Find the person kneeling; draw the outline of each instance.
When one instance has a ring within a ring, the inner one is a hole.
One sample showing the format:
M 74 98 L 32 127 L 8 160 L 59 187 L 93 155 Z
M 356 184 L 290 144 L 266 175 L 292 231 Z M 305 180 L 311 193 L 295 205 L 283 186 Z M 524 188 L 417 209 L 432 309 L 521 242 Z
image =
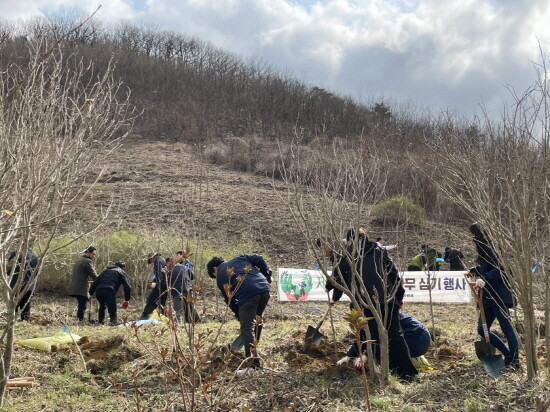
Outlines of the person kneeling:
M 400 311 L 399 316 L 399 320 L 404 336 L 405 341 L 410 352 L 410 356 L 414 366 L 418 368 L 425 368 L 430 366 L 425 359 L 420 357 L 426 354 L 432 342 L 431 336 L 426 326 L 413 317 Z M 353 366 L 357 369 L 361 369 L 361 362 L 357 352 L 357 345 L 354 343 L 343 358 L 338 361 L 336 365 L 345 365 L 353 359 Z M 363 364 L 367 361 L 365 354 L 363 354 Z

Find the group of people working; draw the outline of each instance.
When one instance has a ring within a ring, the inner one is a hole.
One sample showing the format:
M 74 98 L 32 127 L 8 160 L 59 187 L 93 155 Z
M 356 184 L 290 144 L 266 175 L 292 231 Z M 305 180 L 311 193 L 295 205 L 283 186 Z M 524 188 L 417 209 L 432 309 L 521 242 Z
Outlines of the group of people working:
M 89 246 L 73 267 L 69 295 L 77 299 L 77 319 L 83 321 L 90 297 L 95 295 L 99 305 L 98 314 L 98 322 L 103 325 L 105 318 L 105 310 L 109 312 L 110 322 L 114 326 L 118 321 L 117 314 L 116 293 L 122 285 L 124 292 L 124 300 L 120 306 L 124 309 L 128 307 L 131 296 L 131 287 L 124 269 L 126 265 L 122 262 L 117 262 L 103 270 L 98 277 L 93 266 L 93 260 L 96 256 L 97 250 L 94 246 Z M 153 253 L 148 256 L 148 263 L 153 265 L 153 274 L 148 285 L 150 292 L 147 298 L 146 305 L 140 319 L 147 319 L 157 307 L 162 309 L 166 307 L 167 300 L 170 299 L 172 308 L 178 321 L 189 321 L 192 316 L 196 322 L 199 317 L 194 309 L 189 298 L 192 290 L 191 283 L 194 277 L 192 266 L 186 256 L 185 251 L 177 251 L 174 258 L 163 259 L 158 253 Z
M 373 309 L 377 310 L 381 317 L 387 319 L 385 326 L 389 339 L 389 362 L 391 371 L 404 380 L 413 380 L 418 372 L 410 358 L 426 353 L 430 342 L 429 333 L 412 318 L 400 312 L 405 292 L 397 269 L 387 252 L 390 248 L 384 245 L 380 237 L 374 242 L 369 240 L 366 231 L 349 229 L 342 249 L 332 248 L 325 241 L 324 251 L 334 268 L 332 277 L 327 280 L 326 291 L 333 291 L 331 305 L 339 300 L 344 292 L 350 296 L 353 305 L 362 309 L 366 317 L 373 317 Z M 260 338 L 263 326 L 262 317 L 269 301 L 273 273 L 261 255 L 242 254 L 226 262 L 222 257 L 214 257 L 206 265 L 208 275 L 214 279 L 226 303 L 240 323 L 240 330 L 246 357 L 250 359 L 250 366 L 244 372 L 260 368 L 260 361 L 255 350 L 255 344 Z M 519 368 L 519 343 L 510 319 L 509 309 L 514 305 L 514 300 L 505 274 L 494 250 L 494 246 L 477 223 L 470 227 L 478 255 L 478 265 L 467 272 L 467 276 L 484 280 L 476 284 L 478 289 L 483 288 L 482 302 L 488 328 L 497 320 L 506 339 L 507 344 L 497 335 L 490 331 L 490 343 L 505 355 L 506 365 L 515 369 Z M 131 297 L 131 288 L 124 270 L 125 262 L 116 262 L 97 275 L 92 264 L 97 252 L 95 247 L 89 246 L 73 267 L 69 295 L 77 299 L 77 319 L 83 320 L 90 296 L 95 295 L 99 303 L 98 322 L 103 323 L 107 309 L 111 324 L 117 323 L 116 293 L 120 287 L 124 287 L 124 301 L 121 306 L 126 309 Z M 167 300 L 171 300 L 171 307 L 179 321 L 195 322 L 200 319 L 192 304 L 192 281 L 194 277 L 192 265 L 184 251 L 178 251 L 173 258 L 163 258 L 157 253 L 150 253 L 147 262 L 153 266 L 153 273 L 149 285 L 150 291 L 141 319 L 147 319 L 157 307 L 165 309 Z M 30 248 L 25 255 L 25 277 L 19 281 L 21 258 L 17 260 L 15 254 L 9 259 L 17 262 L 16 268 L 10 268 L 12 275 L 10 286 L 20 285 L 25 293 L 18 303 L 24 321 L 29 319 L 30 299 L 34 285 L 27 284 L 38 261 L 38 257 Z M 368 326 L 375 356 L 380 358 L 378 323 L 370 320 Z M 457 259 L 464 270 L 462 252 L 447 247 L 445 260 L 457 265 Z M 354 344 L 339 364 L 355 359 L 356 366 L 359 353 L 365 351 Z M 433 253 L 427 246 L 423 246 L 427 266 Z M 362 330 L 360 342 L 366 342 L 366 333 Z M 482 324 L 478 322 L 478 334 L 483 335 Z M 408 330 L 410 340 L 403 332 Z
M 131 288 L 124 270 L 125 266 L 125 262 L 117 262 L 113 265 L 109 266 L 98 275 L 95 270 L 92 262 L 95 258 L 98 250 L 93 246 L 89 246 L 73 266 L 71 280 L 69 288 L 69 296 L 74 297 L 77 302 L 77 320 L 83 321 L 90 297 L 95 294 L 99 306 L 98 311 L 98 322 L 103 325 L 105 317 L 105 311 L 107 310 L 109 314 L 111 324 L 114 325 L 118 323 L 116 295 L 121 285 L 124 289 L 124 301 L 120 307 L 127 308 L 131 297 Z
M 417 336 L 409 335 L 410 339 L 406 340 L 403 332 L 405 325 L 400 322 L 404 317 L 400 310 L 403 305 L 404 290 L 396 268 L 387 251 L 392 249 L 384 245 L 382 238 L 377 238 L 376 242 L 369 241 L 366 231 L 360 228 L 357 233 L 350 228 L 345 239 L 345 245 L 330 246 L 330 242 L 318 242 L 319 246 L 324 245 L 325 256 L 330 259 L 334 268 L 333 275 L 326 283 L 327 292 L 333 290 L 332 304 L 340 299 L 345 288 L 347 294 L 356 293 L 352 297 L 352 306 L 360 306 L 363 310 L 365 317 L 373 317 L 372 308 L 376 308 L 382 318 L 387 317 L 386 328 L 389 340 L 389 356 L 390 370 L 406 381 L 413 379 L 417 372 L 411 361 L 411 348 L 418 343 L 419 347 L 414 347 L 415 353 L 419 353 L 425 337 L 418 328 Z M 514 304 L 508 280 L 496 255 L 492 242 L 488 240 L 479 224 L 473 224 L 470 228 L 478 254 L 477 265 L 466 272 L 467 277 L 483 279 L 476 283 L 477 292 L 483 288 L 482 303 L 486 316 L 487 327 L 490 329 L 496 319 L 499 323 L 502 331 L 506 338 L 506 344 L 494 332 L 489 332 L 491 344 L 505 356 L 505 364 L 512 369 L 519 369 L 519 348 L 517 336 L 510 319 L 509 309 Z M 436 259 L 437 251 L 422 244 L 422 253 L 409 266 L 408 271 L 423 270 L 439 270 Z M 465 270 L 463 254 L 457 249 L 446 247 L 444 261 L 449 262 L 451 270 Z M 355 358 L 354 366 L 360 365 L 359 350 L 354 343 L 346 355 L 337 363 L 344 364 Z M 378 323 L 372 320 L 367 323 L 371 340 L 379 341 Z M 379 347 L 375 341 L 372 348 L 375 355 L 379 360 Z M 478 333 L 483 336 L 481 318 L 478 322 Z M 366 333 L 361 333 L 361 342 L 366 341 Z
M 427 245 L 421 245 L 421 253 L 412 258 L 407 269 L 409 271 L 420 271 L 424 270 L 439 271 L 441 267 L 441 262 L 447 262 L 449 265 L 449 270 L 454 271 L 458 271 L 465 270 L 464 259 L 463 253 L 458 249 L 450 247 L 445 247 L 445 252 L 443 256 L 434 248 L 432 248 Z

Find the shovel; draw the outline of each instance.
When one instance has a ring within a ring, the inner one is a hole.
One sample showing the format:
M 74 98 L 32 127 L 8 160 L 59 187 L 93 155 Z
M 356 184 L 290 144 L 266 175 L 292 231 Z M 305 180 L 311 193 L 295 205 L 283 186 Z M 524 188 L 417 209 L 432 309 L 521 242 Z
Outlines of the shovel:
M 496 355 L 496 350 L 494 346 L 490 344 L 490 339 L 484 310 L 482 302 L 483 290 L 481 288 L 479 296 L 476 297 L 479 307 L 482 326 L 484 336 L 484 340 L 474 342 L 476 354 L 481 361 L 486 371 L 491 378 L 496 378 L 505 372 L 506 368 L 504 360 L 501 355 Z
M 306 332 L 305 341 L 306 345 L 309 344 L 320 345 L 324 340 L 324 335 L 319 332 L 319 327 L 320 328 L 330 312 L 331 307 L 330 304 L 322 319 L 315 328 L 309 325 Z

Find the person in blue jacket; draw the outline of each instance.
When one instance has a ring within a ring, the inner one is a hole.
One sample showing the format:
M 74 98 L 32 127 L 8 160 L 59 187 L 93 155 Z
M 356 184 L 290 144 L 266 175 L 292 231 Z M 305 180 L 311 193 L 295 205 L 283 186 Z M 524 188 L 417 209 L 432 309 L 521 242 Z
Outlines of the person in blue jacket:
M 427 353 L 432 341 L 430 333 L 424 324 L 410 315 L 400 311 L 399 316 L 399 321 L 404 334 L 404 338 L 410 353 L 411 358 L 419 357 Z M 350 360 L 358 357 L 356 344 L 353 344 L 346 354 L 346 357 L 338 361 L 339 365 L 346 363 Z
M 427 353 L 432 341 L 430 333 L 424 324 L 410 315 L 400 311 L 399 317 L 400 323 L 403 330 L 405 340 L 409 349 L 411 358 L 419 357 Z
M 19 283 L 20 285 L 19 289 L 20 297 L 15 310 L 21 310 L 21 320 L 26 321 L 30 321 L 31 302 L 31 298 L 34 292 L 35 284 L 35 280 L 31 281 L 34 269 L 38 266 L 39 258 L 37 254 L 30 248 L 28 248 L 25 257 L 24 264 L 21 257 L 16 260 L 16 252 L 11 252 L 8 258 L 8 275 L 11 274 L 10 287 L 12 290 Z M 24 269 L 24 276 L 22 280 L 18 283 L 20 271 Z M 12 261 L 15 262 L 15 267 L 12 266 Z
M 214 257 L 207 263 L 207 271 L 209 276 L 216 280 L 217 285 L 225 301 L 240 322 L 240 332 L 243 337 L 246 358 L 252 358 L 250 369 L 257 369 L 260 365 L 254 346 L 254 340 L 259 341 L 263 324 L 255 324 L 257 317 L 261 318 L 270 298 L 270 293 L 272 272 L 263 258 L 259 255 L 242 254 L 228 261 L 220 257 Z
M 146 304 L 140 317 L 140 319 L 148 319 L 155 309 L 157 309 L 160 305 L 160 309 L 165 306 L 167 295 L 166 290 L 162 288 L 164 284 L 165 286 L 163 269 L 166 265 L 166 260 L 158 253 L 149 253 L 147 263 L 152 264 L 153 272 L 151 276 L 151 280 L 148 285 L 151 290 L 146 300 Z
M 194 279 L 193 265 L 185 256 L 185 251 L 177 251 L 175 259 L 169 259 L 175 264 L 170 264 L 167 258 L 166 274 L 164 278 L 165 286 L 162 287 L 171 297 L 173 309 L 175 313 L 177 321 L 180 322 L 183 320 L 188 323 L 196 323 L 200 321 L 200 315 L 195 311 L 192 295 L 193 290 L 192 283 Z
M 482 303 L 490 336 L 490 343 L 504 355 L 506 365 L 517 370 L 520 366 L 519 357 L 519 346 L 518 339 L 511 321 L 509 309 L 514 306 L 514 300 L 506 276 L 497 258 L 492 242 L 488 239 L 479 224 L 475 223 L 469 227 L 478 253 L 478 266 L 470 269 L 468 275 L 477 276 L 484 280 Z M 507 345 L 494 333 L 490 329 L 495 320 L 498 320 L 502 332 L 506 337 Z M 481 320 L 478 320 L 478 334 L 483 337 L 483 331 Z

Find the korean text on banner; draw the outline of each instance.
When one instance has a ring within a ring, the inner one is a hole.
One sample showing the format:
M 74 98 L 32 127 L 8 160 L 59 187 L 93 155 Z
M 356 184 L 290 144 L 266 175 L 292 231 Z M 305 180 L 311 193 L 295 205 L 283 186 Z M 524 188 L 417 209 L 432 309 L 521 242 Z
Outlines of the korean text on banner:
M 408 302 L 430 302 L 430 289 L 432 298 L 433 303 L 465 303 L 471 301 L 470 290 L 465 280 L 463 271 L 449 271 L 429 272 L 419 271 L 417 272 L 401 272 L 405 294 L 404 300 Z M 325 290 L 326 278 L 320 270 L 297 269 L 291 268 L 278 268 L 278 297 L 280 302 L 314 301 L 327 301 L 327 296 Z M 348 297 L 344 295 L 341 300 L 349 301 Z

